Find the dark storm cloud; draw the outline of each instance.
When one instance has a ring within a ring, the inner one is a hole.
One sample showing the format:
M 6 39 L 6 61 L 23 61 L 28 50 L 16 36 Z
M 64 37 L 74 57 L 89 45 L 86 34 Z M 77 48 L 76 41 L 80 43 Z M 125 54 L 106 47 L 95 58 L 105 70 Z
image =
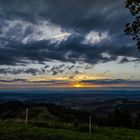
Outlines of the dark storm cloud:
M 1 68 L 0 70 L 0 74 L 14 74 L 14 75 L 18 74 L 22 74 L 22 73 L 36 75 L 41 74 L 41 71 L 35 68 L 16 68 L 18 69 L 14 68 Z
M 121 59 L 119 63 L 125 63 L 129 62 L 128 58 L 125 57 Z
M 34 23 L 36 23 L 40 21 L 41 20 L 48 20 L 53 23 L 59 25 L 64 28 L 68 29 L 72 29 L 80 31 L 87 32 L 91 30 L 106 30 L 107 28 L 113 31 L 118 29 L 120 30 L 121 29 L 117 28 L 120 23 L 122 24 L 122 22 L 128 20 L 129 18 L 127 15 L 127 10 L 124 10 L 125 4 L 124 5 L 125 0 L 117 0 L 119 1 L 111 0 L 102 1 L 94 0 L 63 0 L 21 0 L 0 0 L 1 10 L 1 17 L 8 19 L 20 19 L 30 21 Z
M 119 59 L 118 58 L 118 56 L 131 57 L 135 57 L 139 62 L 140 57 L 139 53 L 137 49 L 130 45 L 125 44 L 119 44 L 115 42 L 104 42 L 103 46 L 102 42 L 96 45 L 88 44 L 82 44 L 83 38 L 78 36 L 72 36 L 67 39 L 67 40 L 63 41 L 60 43 L 52 43 L 49 41 L 44 40 L 40 41 L 32 42 L 27 44 L 23 44 L 19 42 L 11 42 L 4 47 L 0 47 L 0 64 L 5 64 L 9 65 L 10 64 L 12 65 L 17 63 L 23 63 L 28 62 L 24 60 L 28 60 L 37 61 L 40 63 L 47 61 L 58 60 L 64 62 L 70 62 L 74 63 L 78 61 L 85 62 L 92 64 L 103 63 L 115 60 Z M 107 53 L 109 55 L 105 56 L 104 57 L 103 53 Z
M 139 58 L 137 58 L 130 60 L 126 57 L 123 57 L 119 62 L 119 63 L 123 63 L 134 62 L 139 62 L 140 60 Z
M 22 72 L 25 73 L 35 75 L 41 74 L 41 72 L 37 69 L 33 68 L 29 68 L 27 69 L 26 69 Z
M 29 35 L 33 33 L 34 28 L 28 26 L 25 30 L 23 34 L 19 34 L 23 31 L 22 24 L 15 25 L 14 28 L 10 29 L 9 30 L 5 37 L 0 37 L 0 65 L 15 65 L 24 64 L 28 63 L 28 60 L 35 61 L 42 63 L 46 61 L 58 60 L 64 62 L 86 62 L 92 64 L 103 63 L 116 60 L 118 59 L 118 56 L 131 57 L 135 57 L 139 62 L 140 56 L 138 52 L 130 41 L 122 35 L 124 24 L 130 19 L 129 14 L 124 5 L 124 1 L 120 0 L 107 0 L 102 2 L 95 0 L 59 0 L 20 0 L 0 0 L 0 24 L 2 28 L 11 26 L 5 21 L 11 21 L 17 20 L 29 22 L 33 24 L 38 24 L 42 21 L 48 21 L 61 27 L 62 29 L 74 31 L 73 35 L 66 40 L 59 43 L 52 43 L 48 40 L 35 41 L 31 41 L 30 43 L 23 44 L 22 39 Z M 100 34 L 104 32 L 108 32 L 110 39 L 102 41 L 95 45 L 91 44 L 86 44 L 82 43 L 89 32 L 94 30 Z M 60 68 L 56 68 L 52 70 L 52 75 L 56 75 L 60 70 Z M 37 72 L 33 70 L 30 70 L 25 73 L 31 73 L 35 76 Z M 103 53 L 107 53 L 109 55 L 104 57 Z M 46 69 L 41 69 L 43 73 Z M 74 34 L 76 33 L 81 35 Z
M 70 71 L 75 70 L 75 68 L 74 70 L 75 65 L 71 65 L 59 64 L 61 65 L 56 65 L 52 66 L 46 65 L 44 67 L 40 68 L 26 68 L 26 66 L 23 67 L 23 66 L 19 68 L 20 67 L 14 67 L 0 68 L 0 74 L 5 74 L 3 75 L 11 74 L 16 75 L 21 74 L 25 73 L 23 74 L 28 74 L 37 75 L 47 73 L 47 74 L 56 75 L 64 72 L 68 70 Z
M 53 66 L 50 70 L 51 74 L 53 75 L 57 75 L 58 73 L 62 73 L 64 70 L 65 65 L 61 64 L 63 65 Z

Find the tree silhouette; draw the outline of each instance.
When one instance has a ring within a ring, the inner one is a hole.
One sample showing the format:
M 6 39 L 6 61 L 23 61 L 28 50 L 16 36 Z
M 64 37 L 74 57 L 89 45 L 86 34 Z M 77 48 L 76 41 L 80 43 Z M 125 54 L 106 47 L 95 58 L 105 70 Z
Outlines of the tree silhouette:
M 140 51 L 140 0 L 126 0 L 126 9 L 127 7 L 134 18 L 135 19 L 131 22 L 133 23 L 128 23 L 125 25 L 125 29 L 124 31 L 126 35 L 131 35 L 133 40 L 137 41 L 136 42 L 137 47 Z

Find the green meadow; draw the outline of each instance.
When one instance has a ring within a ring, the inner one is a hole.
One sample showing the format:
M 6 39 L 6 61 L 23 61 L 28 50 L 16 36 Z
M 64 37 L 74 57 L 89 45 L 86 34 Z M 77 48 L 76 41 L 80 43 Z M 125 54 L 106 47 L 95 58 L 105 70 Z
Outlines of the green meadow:
M 91 134 L 88 133 L 76 128 L 77 127 L 72 126 L 69 124 L 67 124 L 67 128 L 64 124 L 59 125 L 59 127 L 55 128 L 57 126 L 54 124 L 51 125 L 53 126 L 40 126 L 36 124 L 30 124 L 26 125 L 23 123 L 4 122 L 1 122 L 0 125 L 0 140 L 140 140 L 140 134 L 139 130 L 129 129 L 125 128 L 105 127 L 99 127 L 93 130 Z

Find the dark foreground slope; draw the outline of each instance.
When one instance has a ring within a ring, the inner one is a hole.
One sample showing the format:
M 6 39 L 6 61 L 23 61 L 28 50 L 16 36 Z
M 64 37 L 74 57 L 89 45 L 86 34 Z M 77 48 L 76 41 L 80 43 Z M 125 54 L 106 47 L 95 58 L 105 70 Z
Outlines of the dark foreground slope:
M 115 109 L 106 119 L 106 116 L 95 116 L 94 112 L 90 112 L 82 110 L 75 110 L 70 108 L 66 108 L 62 106 L 53 104 L 28 104 L 17 101 L 12 102 L 6 102 L 0 103 L 0 140 L 140 140 L 140 135 L 139 131 L 140 127 L 140 116 L 134 119 L 132 115 L 127 112 L 117 109 Z M 89 134 L 89 117 L 92 116 L 91 127 L 92 125 L 92 134 Z M 28 107 L 28 123 L 29 124 L 25 125 L 26 110 Z M 135 130 L 136 127 L 139 130 Z
M 81 126 L 85 125 L 88 126 L 90 115 L 92 118 L 92 125 L 102 126 L 119 127 L 131 128 L 136 129 L 140 129 L 140 109 L 135 109 L 138 111 L 132 112 L 123 108 L 117 107 L 116 106 L 113 110 L 106 114 L 105 113 L 101 115 L 94 112 L 95 111 L 91 112 L 87 110 L 74 109 L 58 105 L 48 103 L 44 104 L 45 103 L 35 104 L 28 104 L 18 101 L 15 101 L 11 102 L 6 102 L 0 103 L 0 121 L 5 121 L 10 120 L 16 122 L 21 122 L 25 121 L 26 112 L 26 108 L 28 108 L 28 121 L 34 123 L 41 123 L 41 127 L 43 125 L 49 125 L 53 122 L 57 123 L 61 122 L 65 123 L 69 123 L 72 125 Z M 103 113 L 104 109 L 102 106 L 102 111 Z M 134 111 L 135 107 L 133 107 Z
M 19 123 L 0 123 L 0 140 L 139 140 L 140 138 L 140 134 L 138 130 L 134 130 L 121 128 L 111 128 L 107 127 L 101 128 L 96 129 L 92 134 L 84 133 L 77 131 L 60 128 L 59 129 L 53 128 L 42 127 L 38 127 L 34 125 L 28 124 L 30 125 L 25 126 L 25 124 Z

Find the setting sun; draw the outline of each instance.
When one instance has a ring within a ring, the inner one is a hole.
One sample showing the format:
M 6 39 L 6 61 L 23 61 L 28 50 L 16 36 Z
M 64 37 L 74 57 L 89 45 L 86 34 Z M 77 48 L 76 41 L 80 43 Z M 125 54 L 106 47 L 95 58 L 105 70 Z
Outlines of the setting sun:
M 87 87 L 83 84 L 79 83 L 76 83 L 72 84 L 72 87 L 77 88 L 82 88 Z
M 81 82 L 77 83 L 73 83 L 71 87 L 76 88 L 94 88 L 98 86 L 91 84 L 79 83 Z

